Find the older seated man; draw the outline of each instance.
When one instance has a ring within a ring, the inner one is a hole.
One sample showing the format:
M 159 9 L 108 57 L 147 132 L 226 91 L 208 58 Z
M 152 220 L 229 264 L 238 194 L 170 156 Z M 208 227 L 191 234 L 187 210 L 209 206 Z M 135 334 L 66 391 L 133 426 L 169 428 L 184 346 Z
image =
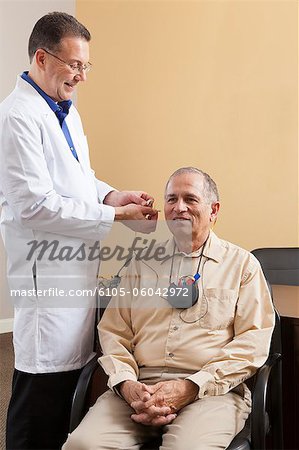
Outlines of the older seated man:
M 113 297 L 99 325 L 99 331 L 103 354 L 99 361 L 109 377 L 108 383 L 110 390 L 102 395 L 64 445 L 63 450 L 120 449 L 138 449 L 153 437 L 162 436 L 162 450 L 208 450 L 225 449 L 234 437 L 243 427 L 251 408 L 250 392 L 244 381 L 255 373 L 267 358 L 275 318 L 270 295 L 259 263 L 249 252 L 216 236 L 211 228 L 217 217 L 220 204 L 216 185 L 209 175 L 194 167 L 180 168 L 172 174 L 166 185 L 164 213 L 172 236 L 163 246 L 171 257 L 146 261 L 136 257 L 130 264 L 120 286 L 118 295 Z

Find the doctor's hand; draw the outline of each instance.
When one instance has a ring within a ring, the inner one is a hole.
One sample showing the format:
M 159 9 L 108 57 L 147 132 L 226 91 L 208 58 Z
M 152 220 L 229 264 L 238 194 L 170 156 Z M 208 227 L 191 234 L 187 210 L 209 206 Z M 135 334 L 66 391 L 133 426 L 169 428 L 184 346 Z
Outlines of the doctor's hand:
M 149 233 L 154 232 L 156 228 L 158 215 L 158 211 L 148 206 L 144 206 L 133 204 L 123 206 L 119 207 L 115 207 L 115 220 L 120 221 L 125 225 L 134 231 L 139 232 L 145 233 Z
M 104 200 L 104 204 L 116 207 L 123 206 L 130 204 L 135 204 L 143 206 L 146 206 L 148 201 L 154 202 L 154 198 L 147 193 L 143 191 L 110 191 L 106 196 Z
M 115 221 L 121 221 L 129 228 L 136 232 L 149 233 L 155 231 L 158 217 L 158 211 L 152 208 L 152 206 L 154 199 L 150 195 L 143 191 L 121 191 L 123 192 L 112 191 L 104 198 L 104 203 L 115 207 Z

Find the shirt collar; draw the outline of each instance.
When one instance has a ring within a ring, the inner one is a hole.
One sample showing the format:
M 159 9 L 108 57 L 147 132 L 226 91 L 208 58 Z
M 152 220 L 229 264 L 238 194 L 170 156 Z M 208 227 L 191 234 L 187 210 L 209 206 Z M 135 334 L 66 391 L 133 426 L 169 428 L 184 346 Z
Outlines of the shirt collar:
M 33 80 L 30 76 L 29 77 L 28 71 L 24 71 L 21 76 L 21 78 L 28 82 L 44 99 L 52 110 L 55 113 L 61 109 L 62 109 L 64 113 L 68 114 L 70 108 L 72 104 L 71 100 L 62 101 L 57 103 L 44 92 Z
M 223 245 L 223 241 L 217 237 L 215 233 L 211 231 L 208 239 L 203 253 L 206 257 L 214 260 L 217 262 L 221 262 L 223 259 L 225 251 L 225 249 Z
M 217 262 L 221 262 L 224 256 L 224 248 L 222 242 L 216 235 L 212 230 L 210 233 L 203 251 L 203 255 L 208 258 L 216 261 Z M 176 252 L 176 254 L 180 253 L 186 257 L 199 257 L 201 253 L 202 247 L 201 248 L 189 254 L 181 252 Z M 171 254 L 172 249 L 174 248 L 174 237 L 167 242 L 166 247 L 166 254 Z

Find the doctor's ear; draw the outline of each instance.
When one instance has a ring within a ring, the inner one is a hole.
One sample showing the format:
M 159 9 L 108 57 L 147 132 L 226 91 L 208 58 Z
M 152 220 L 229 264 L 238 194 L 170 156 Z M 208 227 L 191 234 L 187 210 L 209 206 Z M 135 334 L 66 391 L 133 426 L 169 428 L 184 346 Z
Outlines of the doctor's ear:
M 44 69 L 45 65 L 46 57 L 46 52 L 42 49 L 37 49 L 34 56 L 34 60 L 36 64 L 39 68 Z

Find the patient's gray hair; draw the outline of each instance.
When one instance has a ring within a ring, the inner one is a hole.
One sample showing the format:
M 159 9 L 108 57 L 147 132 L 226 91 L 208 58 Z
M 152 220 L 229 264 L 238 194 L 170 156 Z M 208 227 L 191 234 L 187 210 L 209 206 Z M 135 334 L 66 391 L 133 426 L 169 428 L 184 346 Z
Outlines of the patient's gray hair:
M 211 203 L 213 203 L 219 201 L 219 195 L 216 183 L 214 181 L 208 174 L 201 170 L 197 168 L 193 167 L 184 167 L 177 169 L 170 177 L 166 185 L 165 191 L 166 190 L 171 179 L 176 176 L 186 173 L 195 173 L 200 175 L 203 177 L 204 181 L 205 196 L 207 201 Z

